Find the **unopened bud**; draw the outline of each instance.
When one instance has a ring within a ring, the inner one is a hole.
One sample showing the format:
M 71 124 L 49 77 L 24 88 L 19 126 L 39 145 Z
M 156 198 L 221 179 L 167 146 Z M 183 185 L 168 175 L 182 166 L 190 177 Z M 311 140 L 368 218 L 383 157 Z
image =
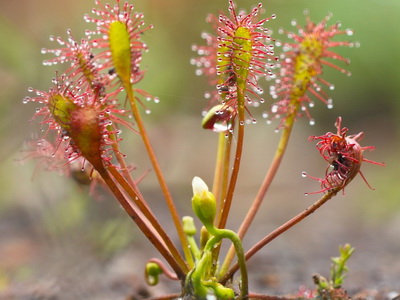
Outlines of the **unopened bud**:
M 205 227 L 215 226 L 213 224 L 216 213 L 216 201 L 214 196 L 209 190 L 207 185 L 202 179 L 198 177 L 194 177 L 192 183 L 193 191 L 192 206 L 193 210 Z
M 183 229 L 184 233 L 188 236 L 193 236 L 196 234 L 197 230 L 194 223 L 193 218 L 189 216 L 184 216 L 182 219 L 183 225 Z
M 147 284 L 151 285 L 149 286 L 154 286 L 158 284 L 159 280 L 159 275 L 163 273 L 162 269 L 161 268 L 157 263 L 153 262 L 149 262 L 146 264 L 145 271 L 145 277 Z

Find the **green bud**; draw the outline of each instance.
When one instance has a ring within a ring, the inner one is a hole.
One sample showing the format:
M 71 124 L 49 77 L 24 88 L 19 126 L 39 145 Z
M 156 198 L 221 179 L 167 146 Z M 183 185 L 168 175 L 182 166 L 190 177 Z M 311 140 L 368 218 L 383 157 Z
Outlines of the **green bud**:
M 163 273 L 162 269 L 160 267 L 157 263 L 153 262 L 149 262 L 146 264 L 145 271 L 145 279 L 148 285 L 153 286 L 157 285 L 159 281 L 159 275 Z
M 182 219 L 183 225 L 183 229 L 184 233 L 188 236 L 193 236 L 196 234 L 197 230 L 194 223 L 193 218 L 189 216 L 184 216 Z
M 192 183 L 193 190 L 192 207 L 196 215 L 207 229 L 210 227 L 214 227 L 214 221 L 216 213 L 216 201 L 214 196 L 209 190 L 207 186 L 203 180 L 198 177 L 194 177 Z

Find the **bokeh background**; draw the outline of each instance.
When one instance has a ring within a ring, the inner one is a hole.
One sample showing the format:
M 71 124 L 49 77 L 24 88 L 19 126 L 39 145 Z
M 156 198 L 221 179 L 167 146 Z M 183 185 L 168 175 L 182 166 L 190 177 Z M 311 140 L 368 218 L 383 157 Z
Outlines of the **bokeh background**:
M 361 178 L 356 178 L 343 195 L 339 195 L 315 214 L 261 251 L 250 263 L 252 291 L 276 294 L 295 293 L 301 284 L 312 288 L 311 276 L 315 271 L 328 276 L 331 256 L 337 255 L 339 245 L 349 242 L 356 248 L 346 286 L 353 293 L 365 290 L 400 291 L 400 187 L 399 183 L 400 77 L 400 2 L 396 0 L 343 0 L 327 1 L 305 0 L 264 0 L 265 16 L 275 13 L 278 18 L 266 24 L 273 30 L 275 39 L 284 41 L 287 37 L 278 35 L 279 27 L 289 29 L 292 18 L 304 25 L 303 9 L 309 9 L 313 20 L 318 22 L 329 13 L 333 13 L 332 22 L 341 21 L 344 28 L 353 28 L 356 34 L 345 38 L 361 42 L 360 48 L 337 49 L 340 54 L 351 59 L 351 78 L 327 68 L 323 78 L 335 84 L 335 91 L 329 91 L 334 100 L 334 108 L 330 110 L 317 101 L 311 112 L 317 124 L 310 127 L 305 117 L 297 122 L 284 162 L 250 233 L 244 242 L 247 247 L 316 200 L 318 195 L 305 197 L 303 193 L 318 190 L 318 183 L 300 176 L 303 170 L 315 176 L 322 176 L 326 166 L 308 137 L 335 130 L 333 124 L 337 116 L 342 116 L 351 133 L 366 132 L 362 145 L 375 145 L 377 150 L 365 154 L 367 158 L 388 164 L 385 168 L 368 164 L 363 165 L 362 170 L 368 181 L 377 190 L 371 191 Z M 38 135 L 37 126 L 29 122 L 36 108 L 34 104 L 21 104 L 28 87 L 47 90 L 56 69 L 42 66 L 41 47 L 56 47 L 47 38 L 52 35 L 65 37 L 66 28 L 71 28 L 75 37 L 80 38 L 89 26 L 81 17 L 94 6 L 93 1 L 31 0 L 12 1 L 0 0 L 0 154 L 0 299 L 125 299 L 127 295 L 157 295 L 178 290 L 178 284 L 163 280 L 158 287 L 148 289 L 143 283 L 142 274 L 145 260 L 158 255 L 108 193 L 99 187 L 94 198 L 87 195 L 89 189 L 55 173 L 35 172 L 35 161 L 20 161 L 23 142 Z M 202 43 L 200 32 L 212 30 L 204 21 L 207 13 L 227 10 L 227 1 L 135 0 L 137 11 L 145 12 L 146 24 L 154 24 L 155 29 L 145 33 L 143 37 L 150 49 L 142 61 L 148 72 L 139 86 L 162 100 L 159 104 L 147 103 L 152 113 L 146 117 L 150 134 L 181 214 L 190 214 L 191 178 L 196 175 L 211 183 L 217 136 L 200 128 L 201 111 L 207 104 L 202 95 L 209 89 L 205 78 L 197 77 L 188 61 L 195 55 L 191 50 L 192 43 Z M 243 165 L 229 226 L 235 230 L 254 196 L 272 157 L 279 135 L 274 132 L 276 124 L 266 125 L 261 112 L 269 109 L 272 102 L 267 96 L 268 101 L 258 109 L 252 111 L 258 122 L 247 127 Z M 153 174 L 149 173 L 141 184 L 144 195 L 174 238 L 175 234 Z M 124 151 L 137 169 L 133 175 L 139 177 L 151 167 L 138 138 L 126 135 L 123 143 Z M 248 10 L 259 2 L 247 0 L 239 0 L 237 5 Z

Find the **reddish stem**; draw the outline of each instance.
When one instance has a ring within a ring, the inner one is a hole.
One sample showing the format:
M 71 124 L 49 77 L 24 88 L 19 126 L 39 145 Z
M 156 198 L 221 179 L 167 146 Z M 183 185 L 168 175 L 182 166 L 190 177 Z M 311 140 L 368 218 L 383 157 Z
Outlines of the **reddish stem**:
M 245 257 L 246 261 L 248 260 L 256 253 L 262 248 L 277 237 L 301 221 L 314 212 L 325 203 L 337 194 L 342 188 L 338 187 L 330 190 L 322 197 L 302 212 L 291 219 L 279 227 L 266 236 L 256 244 L 252 248 L 246 252 Z M 239 264 L 237 263 L 233 265 L 220 281 L 224 285 L 234 274 L 239 268 Z
M 101 176 L 110 189 L 121 205 L 143 233 L 144 233 L 147 239 L 151 242 L 170 265 L 180 279 L 182 279 L 185 277 L 185 273 L 166 247 L 163 241 L 161 240 L 156 232 L 154 232 L 153 228 L 149 227 L 136 210 L 131 204 L 125 197 L 113 180 L 110 176 L 107 170 L 101 165 L 92 163 L 96 170 Z
M 164 275 L 168 278 L 172 280 L 178 280 L 178 279 L 175 273 L 171 272 L 167 267 L 160 259 L 157 258 L 153 258 L 148 261 L 157 264 L 161 269 Z
M 249 209 L 238 231 L 238 236 L 242 239 L 244 237 L 256 215 L 267 192 L 276 174 L 281 162 L 287 147 L 291 133 L 294 123 L 295 115 L 296 111 L 287 117 L 283 131 L 277 148 L 275 153 L 274 158 L 263 181 L 253 202 Z M 221 267 L 220 276 L 224 275 L 228 269 L 234 257 L 234 248 L 231 246 L 225 258 L 224 262 Z
M 244 101 L 243 99 L 243 104 L 239 104 L 239 110 L 238 108 L 239 117 L 239 121 L 236 152 L 234 159 L 233 168 L 230 180 L 227 194 L 222 205 L 222 209 L 218 226 L 221 229 L 225 228 L 230 209 L 232 202 L 235 189 L 239 172 L 242 155 L 243 150 L 244 134 L 244 124 L 245 116 Z M 244 95 L 242 93 L 238 93 L 238 100 L 241 96 L 244 100 Z
M 146 203 L 141 197 L 128 183 L 120 173 L 113 167 L 111 166 L 107 168 L 109 171 L 116 180 L 127 193 L 145 216 L 160 236 L 170 251 L 172 255 L 180 266 L 182 270 L 186 273 L 188 272 L 188 267 L 177 249 L 166 232 L 164 230 Z
M 149 158 L 151 162 L 158 180 L 159 184 L 164 196 L 174 224 L 176 229 L 187 261 L 190 267 L 194 266 L 194 262 L 189 249 L 188 244 L 179 215 L 171 195 L 167 184 L 160 166 L 156 155 L 149 138 L 138 108 L 133 89 L 132 85 L 130 83 L 125 85 L 125 89 L 132 109 L 132 113 L 136 121 L 142 140 L 147 152 Z

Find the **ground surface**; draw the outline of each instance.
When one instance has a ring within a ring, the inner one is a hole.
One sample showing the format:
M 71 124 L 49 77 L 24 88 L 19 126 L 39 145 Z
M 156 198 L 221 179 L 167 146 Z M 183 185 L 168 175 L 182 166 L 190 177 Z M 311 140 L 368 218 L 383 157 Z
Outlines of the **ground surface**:
M 134 240 L 123 243 L 110 253 L 103 249 L 109 246 L 92 240 L 86 229 L 94 227 L 85 222 L 75 226 L 70 232 L 50 233 L 42 229 L 43 223 L 25 209 L 16 208 L 1 216 L 0 225 L 2 238 L 0 245 L 0 281 L 0 299 L 41 299 L 45 300 L 68 299 L 126 299 L 130 296 L 142 298 L 176 292 L 179 288 L 178 284 L 163 279 L 158 287 L 149 288 L 143 284 L 142 270 L 146 260 L 157 255 L 149 244 L 133 229 L 128 231 L 138 236 Z M 357 221 L 349 217 L 348 213 L 334 203 L 331 208 L 323 210 L 283 237 L 273 242 L 249 263 L 251 286 L 252 291 L 274 295 L 295 294 L 301 286 L 313 287 L 311 276 L 316 272 L 328 276 L 331 256 L 337 255 L 339 245 L 350 241 L 357 249 L 349 264 L 351 269 L 345 286 L 351 295 L 361 295 L 369 299 L 390 299 L 395 297 L 400 290 L 400 276 L 399 241 L 397 237 L 399 220 L 392 219 L 390 226 L 360 227 Z M 259 221 L 252 233 L 245 242 L 252 243 L 264 231 L 276 225 L 281 216 L 274 216 L 268 221 Z M 114 203 L 101 202 L 89 204 L 91 208 L 99 206 L 98 210 L 111 210 L 112 214 L 119 215 L 120 211 L 113 209 Z M 123 222 L 118 226 L 131 228 L 130 223 Z M 102 219 L 90 220 L 100 226 Z M 168 219 L 164 215 L 161 220 Z M 105 218 L 106 223 L 111 219 Z M 113 232 L 118 235 L 118 230 Z

